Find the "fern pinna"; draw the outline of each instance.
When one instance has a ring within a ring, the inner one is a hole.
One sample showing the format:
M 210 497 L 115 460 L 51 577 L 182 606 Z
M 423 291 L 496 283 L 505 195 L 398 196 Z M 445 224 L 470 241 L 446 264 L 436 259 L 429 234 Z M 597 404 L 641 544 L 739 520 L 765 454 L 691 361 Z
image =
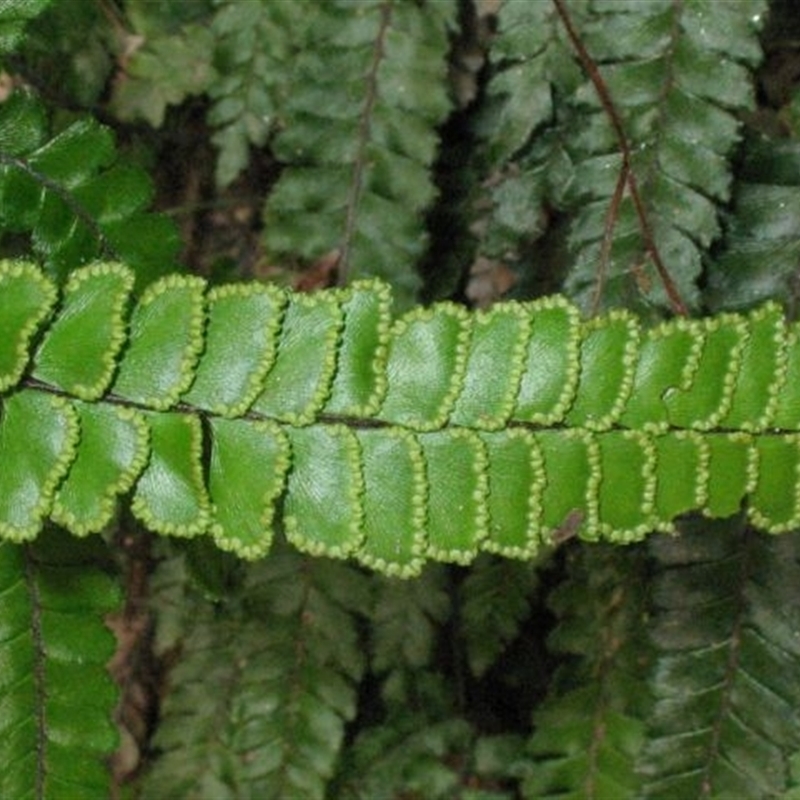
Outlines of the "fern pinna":
M 35 537 L 47 516 L 79 536 L 106 526 L 119 495 L 132 491 L 131 510 L 152 531 L 181 537 L 210 533 L 218 546 L 250 559 L 269 549 L 278 506 L 288 539 L 305 552 L 357 559 L 388 574 L 413 575 L 427 558 L 466 564 L 481 550 L 525 558 L 565 526 L 587 540 L 635 541 L 651 530 L 672 531 L 674 517 L 696 509 L 716 518 L 735 514 L 744 501 L 752 524 L 774 533 L 800 525 L 799 479 L 800 346 L 796 329 L 773 304 L 748 314 L 667 322 L 647 330 L 622 310 L 583 322 L 576 309 L 561 297 L 501 305 L 475 314 L 447 302 L 392 319 L 390 291 L 381 283 L 355 283 L 351 288 L 306 295 L 257 284 L 236 284 L 209 289 L 201 278 L 173 275 L 156 282 L 130 307 L 133 275 L 121 264 L 100 263 L 74 271 L 61 296 L 48 278 L 28 262 L 4 262 L 0 271 L 0 464 L 0 534 L 17 543 Z

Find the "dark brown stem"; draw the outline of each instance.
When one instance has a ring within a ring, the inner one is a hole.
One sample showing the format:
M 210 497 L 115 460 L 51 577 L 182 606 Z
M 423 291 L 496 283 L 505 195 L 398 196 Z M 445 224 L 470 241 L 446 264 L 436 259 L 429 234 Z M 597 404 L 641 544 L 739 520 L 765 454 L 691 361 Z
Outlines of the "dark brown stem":
M 591 305 L 591 314 L 596 315 L 599 310 L 602 293 L 608 269 L 614 237 L 613 236 L 616 221 L 618 217 L 619 208 L 624 195 L 624 190 L 627 182 L 629 171 L 624 162 L 619 172 L 614 192 L 607 211 L 600 254 L 597 279 Z
M 631 167 L 631 152 L 621 120 L 616 110 L 606 83 L 603 79 L 596 64 L 586 49 L 573 24 L 564 0 L 553 0 L 554 5 L 585 72 L 591 81 L 614 130 L 622 157 L 622 169 L 626 175 L 626 181 L 639 221 L 645 247 L 660 277 L 673 310 L 677 315 L 688 316 L 688 311 L 659 253 L 645 207 L 640 195 L 634 173 Z M 606 225 L 614 226 L 609 214 Z

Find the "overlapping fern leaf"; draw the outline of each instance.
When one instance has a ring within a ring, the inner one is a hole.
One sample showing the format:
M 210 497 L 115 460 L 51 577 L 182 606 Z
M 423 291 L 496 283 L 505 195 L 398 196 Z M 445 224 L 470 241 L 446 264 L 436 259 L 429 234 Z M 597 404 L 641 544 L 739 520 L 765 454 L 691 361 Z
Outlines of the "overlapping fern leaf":
M 370 668 L 380 678 L 382 695 L 388 701 L 402 706 L 417 693 L 416 684 L 422 671 L 430 665 L 437 642 L 437 632 L 452 613 L 446 570 L 440 565 L 430 565 L 412 582 L 389 578 L 378 578 L 373 584 L 373 600 L 370 616 L 371 621 Z
M 228 185 L 248 164 L 251 147 L 264 147 L 269 136 L 284 118 L 283 108 L 290 90 L 294 60 L 301 31 L 307 23 L 311 4 L 307 4 L 303 14 L 296 14 L 293 6 L 286 3 L 245 4 L 234 0 L 220 0 L 210 27 L 216 38 L 215 63 L 220 77 L 209 86 L 209 94 L 213 102 L 207 119 L 215 129 L 212 139 L 219 151 L 216 167 L 216 179 L 219 186 Z
M 6 254 L 20 250 L 35 255 L 50 274 L 62 280 L 71 269 L 97 258 L 123 259 L 136 269 L 139 286 L 164 273 L 178 269 L 175 260 L 179 244 L 176 230 L 168 218 L 146 211 L 152 197 L 152 184 L 144 171 L 119 161 L 111 131 L 90 118 L 78 120 L 54 135 L 44 107 L 33 95 L 24 90 L 16 90 L 0 107 L 0 237 Z
M 168 107 L 181 103 L 189 97 L 203 93 L 217 77 L 213 67 L 214 37 L 212 31 L 203 22 L 188 22 L 177 32 L 168 29 L 140 37 L 145 45 L 136 51 L 126 66 L 124 79 L 118 81 L 115 89 L 113 107 L 118 117 L 125 121 L 144 119 L 155 127 L 160 127 L 164 122 Z
M 604 546 L 572 553 L 569 578 L 557 588 L 550 604 L 561 620 L 548 642 L 554 650 L 573 655 L 555 677 L 549 696 L 534 714 L 534 733 L 528 744 L 530 763 L 528 776 L 523 785 L 524 797 L 536 800 L 548 798 L 626 798 L 638 796 L 639 779 L 633 767 L 645 739 L 645 724 L 651 703 L 646 681 L 650 656 L 643 623 L 647 597 L 643 574 L 644 555 L 639 548 L 621 553 Z
M 337 764 L 346 722 L 355 714 L 357 682 L 363 671 L 363 656 L 353 613 L 367 606 L 366 579 L 351 567 L 283 552 L 250 569 L 237 600 L 230 596 L 220 607 L 188 595 L 181 604 L 183 627 L 180 662 L 170 674 L 171 689 L 163 706 L 163 718 L 154 743 L 158 755 L 144 783 L 143 798 L 186 797 L 211 800 L 246 797 L 280 800 L 322 800 Z
M 495 663 L 511 641 L 519 634 L 522 623 L 530 612 L 533 593 L 538 583 L 537 564 L 525 563 L 483 556 L 474 562 L 459 591 L 463 602 L 460 619 L 468 664 L 471 672 L 476 678 L 480 678 Z
M 0 8 L 0 58 L 13 51 L 25 35 L 25 29 L 29 22 L 43 12 L 52 0 L 22 0 L 21 2 L 7 3 Z
M 704 252 L 720 234 L 719 207 L 729 199 L 732 173 L 730 158 L 739 134 L 736 113 L 753 107 L 752 80 L 748 71 L 761 59 L 757 21 L 767 8 L 762 1 L 729 3 L 656 3 L 612 4 L 607 12 L 600 3 L 581 23 L 581 36 L 592 58 L 596 61 L 621 120 L 628 148 L 625 153 L 608 112 L 598 103 L 597 88 L 587 80 L 572 96 L 574 126 L 565 147 L 575 167 L 564 200 L 580 209 L 569 240 L 577 259 L 566 285 L 576 293 L 596 283 L 598 263 L 608 271 L 602 278 L 612 285 L 633 274 L 649 296 L 664 299 L 664 288 L 651 260 L 656 251 L 683 298 L 694 305 Z M 620 205 L 607 262 L 603 264 L 604 231 L 610 225 L 609 208 L 627 159 L 651 228 L 648 235 L 637 215 L 630 182 Z M 618 295 L 609 285 L 605 297 Z M 587 106 L 596 108 L 596 113 L 585 114 Z
M 272 134 L 286 124 L 284 108 L 287 97 L 292 94 L 294 61 L 303 40 L 303 32 L 316 12 L 317 0 L 308 0 L 301 15 L 288 3 L 243 3 L 236 0 L 216 0 L 212 3 L 172 3 L 155 10 L 152 6 L 128 11 L 134 20 L 132 37 L 139 37 L 125 63 L 124 73 L 114 85 L 112 107 L 120 119 L 127 121 L 143 119 L 156 128 L 165 125 L 168 107 L 176 107 L 192 96 L 207 95 L 209 102 L 207 121 L 212 130 L 211 141 L 218 150 L 215 172 L 216 187 L 225 188 L 246 168 L 251 159 L 251 148 L 263 148 Z
M 527 2 L 523 0 L 505 0 L 499 8 L 496 21 L 497 30 L 490 42 L 486 98 L 478 113 L 476 132 L 481 143 L 479 160 L 485 179 L 483 190 L 476 193 L 476 206 L 486 206 L 486 213 L 479 214 L 474 227 L 479 241 L 479 253 L 490 259 L 502 259 L 521 269 L 525 251 L 547 228 L 547 207 L 559 181 L 569 179 L 563 170 L 569 163 L 562 151 L 557 129 L 557 103 L 566 86 L 577 83 L 579 74 L 560 28 L 553 3 Z
M 797 643 L 799 570 L 797 535 L 765 539 L 745 527 L 699 524 L 682 540 L 653 540 L 651 547 L 658 564 L 652 590 L 655 609 L 652 624 L 654 649 L 652 692 L 655 701 L 638 770 L 642 778 L 642 798 L 751 798 L 778 797 L 795 784 L 793 761 L 800 745 L 800 688 L 797 677 L 800 666 L 800 650 Z
M 108 784 L 106 762 L 119 739 L 110 719 L 119 694 L 105 668 L 115 648 L 114 638 L 101 619 L 119 602 L 119 591 L 113 579 L 97 567 L 98 552 L 62 534 L 52 534 L 31 545 L 0 544 L 0 734 L 0 796 L 7 798 L 105 797 Z
M 395 800 L 406 797 L 445 800 L 456 797 L 466 800 L 515 800 L 518 796 L 512 785 L 523 764 L 520 740 L 513 736 L 479 736 L 467 720 L 456 716 L 434 721 L 421 710 L 415 713 L 405 710 L 391 717 L 382 725 L 368 730 L 351 746 L 343 778 L 334 785 L 337 800 Z
M 340 274 L 351 279 L 368 273 L 391 280 L 403 305 L 409 304 L 420 281 L 412 269 L 426 247 L 423 213 L 436 195 L 430 172 L 439 141 L 436 129 L 450 109 L 444 78 L 447 70 L 448 34 L 457 6 L 450 0 L 417 4 L 392 0 L 336 1 L 312 5 L 310 22 L 296 60 L 291 94 L 285 106 L 286 127 L 276 139 L 273 149 L 286 168 L 266 204 L 265 239 L 269 251 L 277 257 L 288 255 L 311 261 L 335 250 Z
M 800 252 L 800 146 L 793 140 L 761 142 L 755 139 L 748 142 L 735 187 L 732 211 L 727 215 L 725 236 L 715 256 L 707 264 L 708 287 L 705 296 L 712 309 L 745 307 L 765 298 L 790 296 Z
M 492 48 L 494 75 L 488 86 L 489 96 L 498 98 L 487 141 L 494 212 L 485 246 L 495 255 L 538 237 L 546 226 L 548 207 L 567 214 L 571 224 L 567 242 L 570 252 L 565 289 L 582 304 L 626 302 L 642 293 L 653 302 L 667 304 L 663 274 L 668 273 L 677 293 L 690 305 L 698 303 L 697 284 L 706 250 L 720 236 L 720 211 L 730 199 L 733 149 L 739 137 L 738 114 L 753 105 L 751 72 L 760 59 L 758 28 L 767 6 L 759 0 L 720 4 L 708 2 L 572 3 L 547 4 L 509 1 L 500 9 L 498 37 Z M 520 94 L 534 98 L 533 113 L 520 114 Z M 572 49 L 574 62 L 570 64 L 567 48 Z

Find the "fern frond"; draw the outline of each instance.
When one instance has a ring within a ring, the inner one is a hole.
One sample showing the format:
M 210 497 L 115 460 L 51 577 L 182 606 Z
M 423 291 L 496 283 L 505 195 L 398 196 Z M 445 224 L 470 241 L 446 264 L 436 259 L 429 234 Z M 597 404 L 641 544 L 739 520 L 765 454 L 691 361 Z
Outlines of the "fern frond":
M 0 544 L 0 660 L 4 666 L 0 678 L 0 701 L 3 711 L 0 717 L 0 795 L 9 798 L 36 797 L 69 797 L 98 798 L 107 797 L 108 779 L 105 761 L 117 745 L 117 734 L 110 720 L 119 696 L 104 666 L 116 648 L 114 638 L 103 622 L 103 616 L 117 606 L 119 595 L 115 583 L 90 560 L 96 555 L 73 541 L 67 544 L 63 537 L 47 536 L 32 545 Z
M 153 193 L 151 184 L 144 171 L 118 163 L 111 131 L 89 118 L 78 121 L 51 138 L 45 113 L 38 101 L 24 90 L 17 90 L 0 107 L 0 234 L 29 234 L 32 251 L 50 274 L 62 281 L 69 271 L 96 258 L 123 259 L 135 269 L 139 286 L 176 268 L 175 259 L 179 246 L 176 230 L 168 218 L 145 211 Z
M 476 225 L 480 252 L 488 258 L 519 263 L 524 248 L 544 233 L 547 204 L 562 173 L 556 166 L 566 159 L 563 153 L 555 106 L 556 95 L 565 91 L 564 83 L 577 83 L 579 74 L 562 36 L 553 4 L 520 0 L 504 0 L 497 13 L 497 30 L 490 42 L 486 100 L 476 122 L 485 184 L 476 205 L 485 204 L 490 210 Z
M 207 119 L 215 129 L 212 139 L 219 152 L 215 173 L 217 185 L 223 187 L 231 183 L 248 164 L 250 147 L 264 147 L 268 137 L 279 124 L 286 101 L 293 71 L 293 55 L 302 31 L 307 23 L 308 5 L 302 15 L 295 14 L 290 4 L 280 3 L 243 4 L 234 0 L 220 0 L 210 27 L 216 38 L 215 64 L 220 77 L 209 86 L 209 94 L 213 102 Z
M 348 765 L 337 794 L 342 800 L 392 800 L 398 797 L 424 797 L 428 800 L 443 800 L 455 796 L 461 796 L 463 775 L 461 759 L 471 748 L 473 733 L 468 723 L 460 719 L 450 719 L 432 723 L 423 715 L 403 714 L 384 726 L 378 726 L 365 732 L 355 743 L 352 754 L 352 764 Z
M 51 99 L 59 98 L 59 106 L 78 106 L 84 109 L 97 108 L 117 65 L 113 59 L 121 31 L 113 26 L 113 19 L 103 13 L 103 7 L 90 3 L 54 3 L 50 2 L 45 13 L 36 19 L 36 24 L 26 28 L 24 43 L 9 66 L 12 73 L 22 76 L 37 88 L 41 96 Z M 132 45 L 132 36 L 120 46 Z
M 0 58 L 14 51 L 25 35 L 25 29 L 29 22 L 41 14 L 52 0 L 14 0 L 14 2 L 6 2 L 0 5 Z
M 524 796 L 533 800 L 548 798 L 637 797 L 638 778 L 634 771 L 635 761 L 643 742 L 644 725 L 649 709 L 649 696 L 643 689 L 641 676 L 646 673 L 648 653 L 642 622 L 645 601 L 644 558 L 640 549 L 624 551 L 604 547 L 574 552 L 568 580 L 560 585 L 550 603 L 561 620 L 548 642 L 555 650 L 579 657 L 562 667 L 544 704 L 534 713 L 535 730 L 527 748 L 533 760 L 523 786 Z
M 798 221 L 800 217 L 799 187 L 800 183 L 800 146 L 793 140 L 779 141 L 771 140 L 768 147 L 757 141 L 748 141 L 733 197 L 733 208 L 727 219 L 725 236 L 714 258 L 709 260 L 706 271 L 708 281 L 705 296 L 711 308 L 743 309 L 767 298 L 789 296 L 800 252 Z
M 473 676 L 480 677 L 492 666 L 508 645 L 516 636 L 522 623 L 530 611 L 532 594 L 538 582 L 534 567 L 530 564 L 484 557 L 476 560 L 460 588 L 462 603 L 460 623 L 462 627 L 468 662 Z
M 567 300 L 555 296 L 524 304 L 501 304 L 473 315 L 447 302 L 390 319 L 387 288 L 369 283 L 308 296 L 252 285 L 212 289 L 197 277 L 172 275 L 150 285 L 123 321 L 133 277 L 123 265 L 102 263 L 74 271 L 53 315 L 57 292 L 41 272 L 26 262 L 4 262 L 0 267 L 0 384 L 3 394 L 0 434 L 1 533 L 16 542 L 33 538 L 48 515 L 80 535 L 102 528 L 112 515 L 116 497 L 132 488 L 132 511 L 147 527 L 162 534 L 189 537 L 210 533 L 221 548 L 252 559 L 267 551 L 278 504 L 289 540 L 307 553 L 356 558 L 366 565 L 396 575 L 417 574 L 426 558 L 468 564 L 481 550 L 526 559 L 565 528 L 587 539 L 636 540 L 653 530 L 673 530 L 673 518 L 694 510 L 717 518 L 736 514 L 746 499 L 751 522 L 766 531 L 786 531 L 800 524 L 800 417 L 800 328 L 770 304 L 748 314 L 668 322 L 647 330 L 629 313 L 618 311 L 583 322 Z
M 703 523 L 681 539 L 652 539 L 652 551 L 659 563 L 652 590 L 656 608 L 653 620 L 653 640 L 656 652 L 651 686 L 656 700 L 638 770 L 644 779 L 642 797 L 655 798 L 704 796 L 754 798 L 780 796 L 793 785 L 793 763 L 800 741 L 800 725 L 796 712 L 800 699 L 797 681 L 799 651 L 794 633 L 798 624 L 798 537 L 762 538 L 745 528 Z
M 434 709 L 448 689 L 434 683 L 430 690 L 431 703 L 417 702 L 422 707 L 417 712 L 406 704 L 397 706 L 381 723 L 364 729 L 346 753 L 340 772 L 332 786 L 332 796 L 340 800 L 394 800 L 403 797 L 431 800 L 447 800 L 456 797 L 472 800 L 513 800 L 519 796 L 514 787 L 516 780 L 528 766 L 523 752 L 524 740 L 514 735 L 481 736 L 475 727 L 449 710 Z
M 401 704 L 407 699 L 407 681 L 411 675 L 418 675 L 419 671 L 431 664 L 439 628 L 450 616 L 451 604 L 447 589 L 447 576 L 444 568 L 437 565 L 429 565 L 413 582 L 401 581 L 395 578 L 378 578 L 374 585 L 374 599 L 371 609 L 371 669 L 383 679 L 383 697 Z
M 154 743 L 161 752 L 145 782 L 144 797 L 190 797 L 212 800 L 249 796 L 278 800 L 323 798 L 342 743 L 345 722 L 355 714 L 356 684 L 363 667 L 353 612 L 367 602 L 364 577 L 346 566 L 317 561 L 312 563 L 296 554 L 281 553 L 250 570 L 242 608 L 214 609 L 211 604 L 195 599 L 186 621 L 188 631 L 182 645 L 182 659 L 171 675 L 172 688 L 163 706 L 163 719 Z M 212 697 L 207 694 L 210 680 L 216 686 Z
M 696 304 L 702 254 L 720 235 L 720 211 L 730 196 L 732 148 L 740 135 L 736 114 L 752 106 L 751 71 L 760 58 L 757 23 L 766 8 L 761 0 L 722 5 L 705 1 L 682 6 L 670 3 L 568 4 L 562 5 L 585 53 L 597 66 L 598 74 L 575 86 L 570 70 L 562 70 L 553 86 L 566 99 L 556 126 L 557 154 L 549 156 L 550 201 L 568 213 L 573 223 L 568 241 L 574 257 L 565 285 L 570 295 L 586 306 L 600 279 L 605 304 L 617 302 L 634 288 L 654 302 L 664 304 L 667 297 L 654 260 L 658 257 L 684 300 Z M 527 44 L 534 65 L 542 56 L 542 45 L 532 36 Z M 601 80 L 614 107 L 611 112 L 594 82 Z M 546 76 L 536 76 L 538 92 L 547 92 Z M 549 140 L 546 136 L 535 148 L 541 150 Z
M 214 46 L 214 34 L 205 23 L 186 24 L 179 32 L 166 31 L 145 37 L 144 45 L 133 53 L 126 66 L 125 73 L 116 83 L 112 106 L 118 117 L 127 121 L 144 119 L 154 127 L 162 127 L 168 106 L 181 104 L 189 96 L 201 94 L 216 83 L 217 76 L 212 65 Z
M 730 155 L 739 135 L 736 114 L 753 106 L 751 71 L 760 59 L 757 24 L 767 6 L 760 0 L 721 4 L 705 1 L 682 6 L 669 3 L 628 3 L 574 10 L 574 23 L 588 53 L 598 65 L 627 139 L 624 148 L 607 109 L 601 108 L 595 86 L 588 80 L 572 94 L 572 112 L 564 123 L 565 146 L 575 170 L 560 201 L 576 215 L 569 242 L 576 259 L 565 285 L 571 296 L 586 298 L 595 285 L 607 227 L 613 226 L 614 236 L 607 259 L 604 289 L 605 302 L 621 297 L 633 278 L 646 296 L 659 303 L 665 303 L 664 287 L 650 262 L 653 245 L 682 297 L 692 305 L 698 300 L 696 284 L 704 252 L 720 235 L 720 206 L 729 200 L 732 175 Z M 616 213 L 611 212 L 622 171 L 630 167 L 652 232 L 644 231 L 632 196 L 623 198 Z M 705 22 L 714 14 L 714 26 Z M 597 109 L 587 116 L 587 107 Z
M 265 208 L 265 240 L 270 253 L 313 260 L 331 251 L 338 251 L 340 274 L 353 278 L 372 274 L 392 280 L 402 304 L 409 305 L 419 281 L 412 268 L 424 251 L 426 238 L 421 216 L 436 194 L 429 172 L 438 144 L 437 128 L 450 108 L 446 87 L 448 29 L 455 16 L 455 3 L 450 1 L 420 4 L 375 0 L 355 3 L 338 0 L 314 4 L 306 38 L 294 69 L 296 76 L 285 109 L 287 121 L 273 148 L 286 166 Z

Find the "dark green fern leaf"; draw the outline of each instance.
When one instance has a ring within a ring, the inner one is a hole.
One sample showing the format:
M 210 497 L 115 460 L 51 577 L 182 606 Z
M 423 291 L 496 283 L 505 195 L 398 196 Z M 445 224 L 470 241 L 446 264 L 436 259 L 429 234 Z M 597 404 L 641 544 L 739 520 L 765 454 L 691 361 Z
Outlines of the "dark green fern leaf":
M 371 669 L 382 679 L 382 693 L 385 700 L 402 705 L 416 692 L 416 685 L 422 672 L 431 665 L 434 658 L 438 632 L 451 613 L 451 603 L 447 588 L 447 572 L 440 565 L 429 565 L 412 583 L 394 578 L 378 578 L 373 586 L 375 596 L 371 612 Z
M 217 0 L 218 8 L 211 25 L 216 41 L 215 64 L 220 77 L 209 86 L 209 94 L 213 102 L 207 119 L 215 129 L 212 139 L 219 151 L 215 179 L 220 187 L 230 184 L 248 164 L 251 147 L 263 147 L 281 119 L 294 69 L 295 52 L 302 29 L 307 23 L 310 2 L 301 14 L 296 14 L 293 5 L 286 3 L 242 3 L 235 0 Z
M 800 688 L 797 681 L 800 653 L 797 642 L 799 569 L 797 535 L 769 539 L 740 526 L 704 523 L 680 539 L 652 539 L 652 551 L 659 565 L 652 591 L 656 609 L 652 629 L 656 655 L 651 675 L 655 704 L 638 770 L 644 779 L 642 797 L 653 798 L 735 797 L 750 798 L 778 797 L 794 784 L 792 762 L 800 744 Z
M 338 773 L 330 787 L 329 796 L 342 800 L 395 800 L 408 797 L 429 800 L 449 800 L 456 797 L 466 800 L 513 800 L 518 797 L 513 786 L 528 766 L 524 753 L 524 739 L 513 735 L 482 736 L 476 726 L 454 711 L 458 701 L 452 677 L 421 668 L 409 676 L 414 687 L 404 695 L 386 698 L 385 711 L 377 722 L 362 726 L 360 732 L 343 756 Z
M 665 304 L 664 287 L 652 260 L 654 246 L 683 299 L 694 306 L 703 253 L 720 236 L 719 208 L 729 200 L 732 175 L 730 156 L 739 135 L 736 113 L 752 107 L 753 93 L 750 71 L 760 60 L 757 22 L 766 10 L 762 0 L 721 4 L 704 0 L 680 5 L 669 2 L 596 4 L 586 13 L 570 4 L 578 31 L 591 58 L 596 61 L 624 129 L 626 151 L 622 147 L 607 110 L 601 107 L 595 86 L 587 79 L 571 96 L 569 116 L 564 120 L 565 146 L 574 167 L 559 200 L 575 216 L 569 243 L 576 257 L 566 285 L 569 294 L 587 301 L 601 281 L 605 303 L 630 294 L 631 278 L 651 300 Z M 636 211 L 629 182 L 617 212 L 611 211 L 626 160 L 635 180 L 650 230 L 649 235 Z M 610 225 L 614 230 L 606 260 L 603 242 Z
M 367 604 L 364 577 L 348 567 L 319 560 L 313 563 L 295 554 L 281 553 L 250 570 L 242 603 L 215 609 L 211 604 L 195 599 L 183 604 L 186 633 L 182 645 L 182 658 L 170 676 L 172 688 L 164 704 L 162 721 L 155 742 L 159 755 L 144 784 L 144 798 L 181 797 L 214 800 L 247 796 L 278 800 L 322 800 L 342 745 L 345 723 L 355 714 L 356 682 L 362 674 L 362 659 L 353 612 Z M 209 680 L 215 685 L 213 696 L 208 696 Z
M 432 723 L 426 715 L 405 713 L 390 720 L 389 724 L 368 730 L 356 741 L 352 751 L 352 764 L 348 764 L 337 795 L 342 800 L 395 800 L 400 797 L 423 797 L 427 800 L 446 800 L 455 796 L 467 797 L 461 784 L 466 777 L 460 770 L 463 754 L 471 749 L 473 732 L 466 721 L 455 718 Z
M 103 616 L 116 607 L 120 596 L 114 582 L 91 561 L 98 554 L 61 535 L 44 538 L 32 545 L 0 544 L 0 662 L 4 666 L 0 675 L 0 764 L 0 795 L 5 798 L 81 798 L 97 800 L 107 797 L 108 777 L 105 762 L 117 745 L 117 735 L 111 720 L 119 696 L 105 668 L 115 648 L 114 638 L 103 623 Z
M 178 32 L 166 31 L 145 38 L 143 47 L 137 49 L 127 64 L 124 78 L 118 81 L 114 91 L 113 108 L 120 119 L 127 121 L 143 119 L 156 128 L 163 124 L 167 108 L 181 103 L 188 97 L 202 93 L 215 83 L 217 77 L 212 65 L 214 37 L 206 24 L 198 23 L 188 24 Z
M 706 296 L 711 308 L 745 308 L 766 298 L 790 296 L 800 252 L 800 239 L 798 225 L 800 218 L 800 148 L 795 141 L 773 141 L 768 142 L 748 141 L 745 157 L 734 192 L 734 207 L 727 220 L 726 234 L 719 250 L 707 265 L 708 285 Z
M 455 4 L 449 0 L 419 4 L 386 0 L 366 0 L 354 4 L 345 0 L 334 0 L 311 5 L 308 31 L 293 69 L 295 75 L 285 109 L 286 124 L 274 144 L 276 155 L 287 165 L 268 201 L 265 214 L 267 248 L 278 257 L 290 255 L 311 261 L 335 250 L 340 274 L 349 278 L 374 274 L 391 280 L 403 305 L 408 305 L 419 282 L 413 267 L 424 252 L 426 239 L 422 216 L 436 194 L 429 172 L 438 144 L 436 129 L 450 109 L 446 87 L 448 29 L 455 15 Z
M 549 696 L 534 715 L 535 731 L 527 746 L 532 760 L 524 785 L 524 797 L 536 800 L 548 798 L 636 798 L 639 780 L 633 768 L 644 740 L 644 727 L 650 706 L 646 683 L 648 651 L 643 628 L 643 614 L 645 605 L 644 560 L 641 549 L 622 552 L 603 547 L 572 552 L 569 580 L 561 584 L 550 602 L 561 621 L 548 642 L 554 650 L 576 656 L 557 673 Z
M 29 22 L 41 14 L 52 0 L 1 0 L 0 5 L 0 58 L 14 51 L 22 40 L 25 34 L 25 29 Z
M 69 271 L 96 258 L 123 259 L 136 270 L 139 285 L 176 268 L 175 259 L 179 245 L 176 230 L 166 218 L 146 211 L 152 195 L 152 186 L 144 171 L 117 162 L 117 156 L 111 131 L 88 118 L 76 122 L 51 138 L 45 113 L 37 100 L 25 91 L 17 90 L 0 107 L 0 236 L 29 235 L 31 248 L 51 275 L 63 280 Z
M 460 588 L 460 594 L 463 601 L 460 618 L 469 666 L 474 676 L 480 677 L 495 663 L 506 647 L 516 636 L 522 623 L 530 612 L 531 596 L 538 582 L 535 565 L 494 558 L 483 557 L 476 560 Z
M 55 2 L 48 5 L 47 12 L 38 17 L 35 25 L 28 26 L 24 43 L 10 65 L 12 71 L 25 76 L 43 96 L 51 99 L 58 98 L 61 106 L 95 108 L 100 102 L 115 66 L 114 49 L 121 31 L 113 26 L 113 19 L 103 13 L 104 7 L 93 3 L 67 3 Z M 133 45 L 133 36 L 125 44 Z
M 486 206 L 487 213 L 478 215 L 473 227 L 478 235 L 480 254 L 490 259 L 498 259 L 534 273 L 541 269 L 541 264 L 524 264 L 525 250 L 543 234 L 547 224 L 547 206 L 560 180 L 569 180 L 563 169 L 569 162 L 562 150 L 555 105 L 556 95 L 566 90 L 564 84 L 578 84 L 579 72 L 565 43 L 553 3 L 506 0 L 500 5 L 496 20 L 497 30 L 489 44 L 489 76 L 486 89 L 486 100 L 479 113 L 476 128 L 481 144 L 479 159 L 485 176 L 484 189 L 476 196 L 477 207 Z
M 658 257 L 684 299 L 695 305 L 702 259 L 721 231 L 719 217 L 730 196 L 733 147 L 739 136 L 736 114 L 750 107 L 752 99 L 750 72 L 761 57 L 757 30 L 766 5 L 759 0 L 721 5 L 705 0 L 685 5 L 666 2 L 614 3 L 563 3 L 558 14 L 556 4 L 506 0 L 496 13 L 498 30 L 489 47 L 490 71 L 486 101 L 479 124 L 486 170 L 485 193 L 477 204 L 491 209 L 476 221 L 481 251 L 488 259 L 516 266 L 523 281 L 534 286 L 546 273 L 566 274 L 565 290 L 584 308 L 632 303 L 638 297 L 664 305 L 666 292 L 654 260 Z M 528 264 L 530 244 L 546 233 L 550 236 L 543 256 Z M 600 100 L 593 76 L 607 88 L 613 112 Z M 551 229 L 553 208 L 562 215 Z M 569 222 L 570 232 L 564 243 L 564 222 Z M 712 26 L 705 21 L 713 15 L 718 22 Z

